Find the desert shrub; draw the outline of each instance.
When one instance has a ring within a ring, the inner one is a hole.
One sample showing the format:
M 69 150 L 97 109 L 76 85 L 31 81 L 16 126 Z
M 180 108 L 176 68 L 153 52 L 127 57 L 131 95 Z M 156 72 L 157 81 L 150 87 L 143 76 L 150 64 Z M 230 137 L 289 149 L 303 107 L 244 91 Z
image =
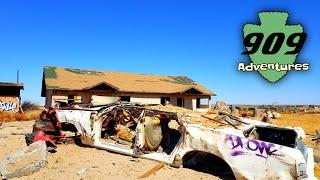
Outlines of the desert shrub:
M 13 120 L 11 119 L 16 119 L 14 117 L 14 113 L 10 112 L 0 112 L 0 121 L 6 121 L 4 122 L 9 121 Z
M 31 102 L 32 101 L 24 101 L 21 106 L 23 110 L 23 111 L 27 111 L 38 110 L 39 109 L 37 105 L 36 104 Z
M 0 112 L 0 122 L 20 121 L 24 121 L 35 120 L 39 119 L 39 116 L 41 112 L 41 110 L 30 110 L 23 113 L 17 112 L 18 113 L 10 112 Z

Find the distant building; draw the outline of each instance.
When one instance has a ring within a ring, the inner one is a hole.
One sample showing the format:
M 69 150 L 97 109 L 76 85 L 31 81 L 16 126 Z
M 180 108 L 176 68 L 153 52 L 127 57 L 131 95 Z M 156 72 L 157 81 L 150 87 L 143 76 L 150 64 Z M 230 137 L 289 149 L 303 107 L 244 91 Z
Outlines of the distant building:
M 211 96 L 215 96 L 214 93 L 189 78 L 185 76 L 165 76 L 145 74 L 136 74 L 124 72 L 117 72 L 90 70 L 55 67 L 50 67 L 46 66 L 43 71 L 42 88 L 42 97 L 46 97 L 46 105 L 55 105 L 56 102 L 73 103 L 90 103 L 92 95 L 96 95 L 114 97 L 120 97 L 121 101 L 135 102 L 145 104 L 164 104 L 169 103 L 176 106 L 184 107 L 190 109 L 209 108 Z M 201 99 L 205 100 L 205 105 L 201 105 Z
M 24 88 L 23 84 L 21 83 L 12 83 L 0 82 L 0 112 L 18 112 L 20 109 L 21 100 L 20 95 L 20 90 Z

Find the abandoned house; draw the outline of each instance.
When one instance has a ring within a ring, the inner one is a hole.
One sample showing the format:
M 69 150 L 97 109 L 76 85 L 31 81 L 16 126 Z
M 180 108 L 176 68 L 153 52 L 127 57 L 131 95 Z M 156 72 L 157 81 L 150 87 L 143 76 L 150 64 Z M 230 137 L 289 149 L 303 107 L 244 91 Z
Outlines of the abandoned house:
M 9 112 L 18 112 L 20 109 L 21 100 L 20 95 L 20 90 L 24 88 L 23 84 L 21 83 L 14 83 L 0 82 L 0 112 L 8 111 Z
M 194 110 L 197 109 L 206 109 L 210 108 L 210 104 L 211 96 L 215 96 L 215 94 L 206 88 L 185 76 L 165 76 L 145 74 L 136 74 L 124 72 L 117 72 L 90 70 L 55 67 L 46 66 L 43 70 L 42 89 L 42 97 L 46 97 L 46 105 L 54 105 L 62 102 L 66 104 L 77 103 L 89 104 L 93 95 L 112 97 L 119 97 L 122 101 L 133 102 L 144 104 L 170 104 Z

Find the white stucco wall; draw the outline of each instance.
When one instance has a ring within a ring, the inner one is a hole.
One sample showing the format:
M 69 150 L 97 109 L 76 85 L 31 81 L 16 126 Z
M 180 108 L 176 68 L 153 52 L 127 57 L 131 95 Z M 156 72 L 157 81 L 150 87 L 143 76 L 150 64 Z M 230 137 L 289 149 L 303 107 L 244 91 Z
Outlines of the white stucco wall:
M 131 97 L 131 102 L 133 102 L 145 104 L 160 104 L 161 102 L 161 98 L 143 98 Z
M 196 110 L 197 108 L 197 99 L 192 99 L 192 110 Z

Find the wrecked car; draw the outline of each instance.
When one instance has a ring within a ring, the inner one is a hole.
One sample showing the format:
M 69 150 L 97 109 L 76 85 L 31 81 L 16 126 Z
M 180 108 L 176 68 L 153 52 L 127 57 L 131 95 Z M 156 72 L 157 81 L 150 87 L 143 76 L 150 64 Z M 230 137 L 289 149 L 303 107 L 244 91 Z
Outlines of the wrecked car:
M 226 126 L 214 128 L 210 128 L 195 124 L 188 123 L 193 115 L 186 114 L 182 115 L 175 112 L 153 109 L 138 105 L 119 102 L 97 107 L 85 108 L 76 108 L 60 110 L 58 114 L 61 122 L 73 126 L 80 135 L 82 144 L 130 156 L 150 159 L 163 162 L 175 167 L 185 167 L 190 168 L 220 176 L 232 177 L 238 179 L 265 179 L 266 177 L 274 179 L 314 179 L 314 169 L 313 151 L 302 142 L 303 134 L 303 129 L 282 128 L 269 124 L 244 118 L 236 119 L 228 116 L 222 121 L 226 121 L 231 126 Z

